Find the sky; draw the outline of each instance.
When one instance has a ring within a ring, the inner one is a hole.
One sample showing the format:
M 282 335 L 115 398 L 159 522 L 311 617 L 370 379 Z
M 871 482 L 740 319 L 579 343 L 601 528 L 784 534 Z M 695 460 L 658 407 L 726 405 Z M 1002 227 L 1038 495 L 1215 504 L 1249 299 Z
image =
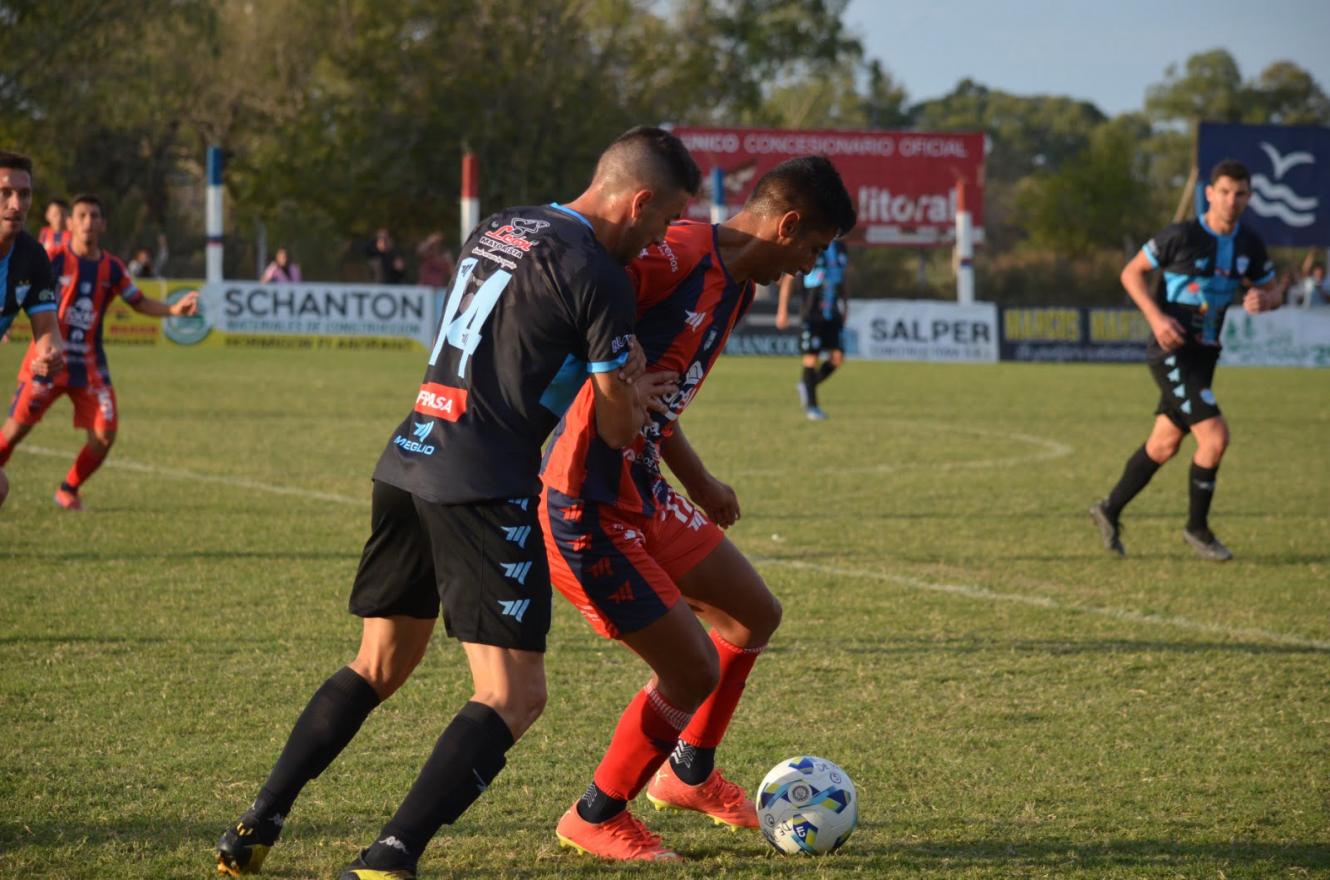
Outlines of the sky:
M 1143 108 L 1147 86 L 1161 82 L 1170 63 L 1181 68 L 1191 54 L 1224 47 L 1235 57 L 1244 80 L 1254 79 L 1270 62 L 1289 59 L 1311 73 L 1322 89 L 1330 93 L 1330 0 L 1060 0 L 851 0 L 845 16 L 846 23 L 864 42 L 868 55 L 881 61 L 913 103 L 946 95 L 966 76 L 990 88 L 1023 95 L 1054 94 L 1089 100 L 1110 116 Z

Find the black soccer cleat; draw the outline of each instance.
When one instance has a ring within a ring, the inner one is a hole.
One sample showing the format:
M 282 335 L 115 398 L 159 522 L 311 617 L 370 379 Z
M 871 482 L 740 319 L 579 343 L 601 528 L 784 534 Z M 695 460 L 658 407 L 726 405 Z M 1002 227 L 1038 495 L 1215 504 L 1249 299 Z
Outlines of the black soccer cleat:
M 1184 528 L 1183 533 L 1184 541 L 1201 557 L 1210 561 L 1223 562 L 1231 560 L 1233 556 L 1232 552 L 1208 529 L 1200 531 L 1194 531 Z
M 259 873 L 268 852 L 278 839 L 282 828 L 283 818 L 280 814 L 268 819 L 261 819 L 252 812 L 247 812 L 233 825 L 224 832 L 217 846 L 217 870 L 219 874 L 234 877 Z
M 1103 499 L 1093 504 L 1089 509 L 1089 515 L 1099 531 L 1105 550 L 1125 558 L 1125 549 L 1120 538 L 1121 526 L 1117 519 L 1109 516 L 1106 509 L 1107 500 Z
M 414 865 L 404 866 L 388 869 L 378 869 L 369 867 L 365 862 L 364 858 L 366 851 L 362 851 L 360 856 L 343 870 L 339 876 L 339 880 L 416 880 L 416 870 Z

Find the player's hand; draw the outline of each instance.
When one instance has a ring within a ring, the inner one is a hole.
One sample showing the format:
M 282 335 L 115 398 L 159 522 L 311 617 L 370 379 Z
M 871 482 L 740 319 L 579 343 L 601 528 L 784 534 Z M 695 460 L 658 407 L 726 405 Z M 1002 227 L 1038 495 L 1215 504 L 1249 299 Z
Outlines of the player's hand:
M 198 314 L 198 306 L 199 292 L 195 290 L 191 291 L 171 305 L 169 310 L 171 315 L 176 316 L 194 316 Z
M 738 521 L 741 515 L 737 494 L 731 486 L 709 475 L 704 484 L 689 491 L 689 498 L 698 506 L 718 525 L 723 528 L 728 528 Z
M 34 357 L 30 365 L 31 372 L 35 377 L 50 378 L 61 372 L 65 366 L 63 349 L 59 344 L 47 337 L 36 340 Z
M 645 372 L 646 364 L 646 358 L 643 350 L 635 337 L 629 340 L 628 356 L 624 365 L 619 369 L 618 374 L 619 379 L 627 384 L 632 384 Z
M 1180 323 L 1171 316 L 1162 313 L 1157 320 L 1151 322 L 1151 329 L 1156 339 L 1163 350 L 1168 351 L 1182 346 L 1187 339 Z
M 783 310 L 778 310 L 775 317 L 775 325 L 778 330 L 785 330 L 789 323 L 788 314 Z
M 1256 314 L 1278 308 L 1282 303 L 1284 289 L 1276 288 L 1268 290 L 1253 287 L 1248 290 L 1243 299 L 1243 308 L 1250 314 Z
M 634 385 L 638 403 L 645 411 L 664 414 L 670 411 L 665 400 L 678 392 L 678 374 L 671 371 L 652 371 L 644 374 Z

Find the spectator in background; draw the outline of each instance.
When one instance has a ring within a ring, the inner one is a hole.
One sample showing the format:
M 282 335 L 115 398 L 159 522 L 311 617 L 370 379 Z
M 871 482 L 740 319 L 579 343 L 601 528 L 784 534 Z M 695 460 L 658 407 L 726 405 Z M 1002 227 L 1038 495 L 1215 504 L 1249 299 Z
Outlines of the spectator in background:
M 453 256 L 444 244 L 444 236 L 442 232 L 433 232 L 417 247 L 417 284 L 438 288 L 445 286 L 451 278 L 455 268 Z
M 1303 261 L 1301 277 L 1288 288 L 1289 304 L 1309 308 L 1330 305 L 1330 284 L 1326 279 L 1326 268 L 1324 263 L 1317 261 L 1315 251 L 1310 250 Z
M 53 199 L 47 204 L 44 215 L 47 223 L 39 232 L 38 241 L 49 254 L 61 246 L 69 243 L 70 237 L 68 229 L 68 224 L 70 209 L 69 203 L 62 199 Z
M 284 246 L 277 249 L 273 260 L 265 269 L 260 280 L 263 283 L 298 283 L 302 281 L 301 271 L 299 265 L 291 260 L 288 249 Z
M 142 246 L 135 250 L 131 259 L 126 265 L 126 269 L 133 278 L 159 278 L 163 276 L 163 268 L 169 257 L 169 250 L 165 234 L 159 234 L 157 239 L 158 245 L 155 257 L 147 247 Z
M 386 228 L 380 228 L 367 246 L 366 251 L 371 278 L 376 284 L 404 284 L 406 272 L 405 262 Z

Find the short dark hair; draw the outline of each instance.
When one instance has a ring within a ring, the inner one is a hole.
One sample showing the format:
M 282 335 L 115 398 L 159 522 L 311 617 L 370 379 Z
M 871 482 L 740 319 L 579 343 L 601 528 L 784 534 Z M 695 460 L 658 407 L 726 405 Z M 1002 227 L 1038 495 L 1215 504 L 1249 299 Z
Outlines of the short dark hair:
M 746 202 L 745 209 L 768 213 L 798 210 L 811 228 L 834 230 L 837 236 L 843 236 L 853 229 L 857 221 L 857 212 L 841 178 L 831 161 L 824 156 L 804 156 L 785 160 L 760 178 Z
M 696 195 L 701 185 L 701 171 L 680 138 L 661 128 L 649 126 L 636 126 L 617 137 L 602 153 L 597 163 L 596 178 L 614 180 L 630 174 L 637 179 L 648 179 L 654 183 Z
M 1227 177 L 1236 181 L 1250 181 L 1251 177 L 1248 169 L 1243 162 L 1233 159 L 1224 159 L 1216 164 L 1211 171 L 1209 183 L 1213 185 L 1222 177 Z
M 53 205 L 58 206 L 67 211 L 69 211 L 71 206 L 65 199 L 59 198 L 52 198 L 46 204 L 47 209 Z
M 72 201 L 72 206 L 76 206 L 80 204 L 89 204 L 96 205 L 101 213 L 105 216 L 105 209 L 103 204 L 98 195 L 91 193 L 83 193 L 74 197 Z
M 32 161 L 29 157 L 13 152 L 0 150 L 0 168 L 5 168 L 21 170 L 32 176 L 33 168 Z

